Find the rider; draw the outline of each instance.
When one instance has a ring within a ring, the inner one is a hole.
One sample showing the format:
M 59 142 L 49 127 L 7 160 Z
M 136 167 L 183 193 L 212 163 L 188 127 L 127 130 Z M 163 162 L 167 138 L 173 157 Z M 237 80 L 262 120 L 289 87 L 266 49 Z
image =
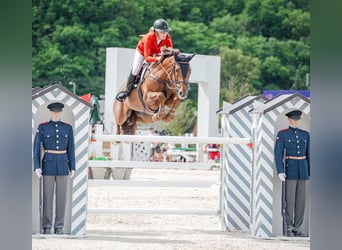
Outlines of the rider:
M 143 35 L 136 48 L 136 50 L 132 69 L 130 73 L 127 81 L 126 90 L 119 92 L 116 97 L 117 101 L 123 102 L 134 88 L 135 79 L 139 72 L 141 68 L 142 64 L 144 60 L 148 63 L 156 62 L 161 58 L 156 54 L 160 54 L 163 47 L 169 48 L 173 48 L 172 40 L 169 34 L 170 29 L 168 24 L 166 20 L 162 19 L 157 19 L 152 26 L 147 34 Z

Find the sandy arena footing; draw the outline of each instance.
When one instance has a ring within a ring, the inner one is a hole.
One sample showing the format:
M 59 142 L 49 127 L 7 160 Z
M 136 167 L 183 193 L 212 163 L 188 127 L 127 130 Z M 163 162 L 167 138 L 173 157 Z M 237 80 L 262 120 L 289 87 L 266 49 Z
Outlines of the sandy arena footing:
M 219 249 L 254 250 L 298 250 L 310 249 L 310 238 L 296 238 L 278 237 L 263 239 L 251 237 L 249 232 L 232 232 L 222 231 L 220 225 L 220 219 L 218 215 L 144 214 L 110 214 L 88 213 L 87 217 L 86 234 L 79 237 L 68 235 L 52 235 L 32 234 L 32 250 L 63 250 L 67 249 L 76 250 L 94 249 L 99 250 L 127 249 L 132 250 L 138 249 L 159 250 L 163 249 L 168 250 L 182 249 L 209 250 Z M 190 208 L 219 209 L 220 170 L 179 170 L 157 169 L 133 169 L 131 180 L 180 181 L 204 181 L 214 183 L 209 187 L 155 187 L 90 186 L 88 190 L 88 207 L 97 208 L 106 207 L 127 208 L 161 208 L 192 209 Z

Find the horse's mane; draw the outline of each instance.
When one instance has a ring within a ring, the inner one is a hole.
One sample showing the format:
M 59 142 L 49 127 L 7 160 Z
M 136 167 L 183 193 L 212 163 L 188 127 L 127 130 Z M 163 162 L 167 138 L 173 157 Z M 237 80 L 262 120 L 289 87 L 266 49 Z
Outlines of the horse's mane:
M 161 56 L 162 56 L 160 60 L 161 63 L 165 58 L 175 55 L 173 54 L 175 54 L 175 50 L 173 48 L 169 48 L 163 47 L 161 50 Z
M 175 50 L 172 48 L 162 47 L 161 50 L 161 54 L 164 55 L 173 55 L 173 54 Z

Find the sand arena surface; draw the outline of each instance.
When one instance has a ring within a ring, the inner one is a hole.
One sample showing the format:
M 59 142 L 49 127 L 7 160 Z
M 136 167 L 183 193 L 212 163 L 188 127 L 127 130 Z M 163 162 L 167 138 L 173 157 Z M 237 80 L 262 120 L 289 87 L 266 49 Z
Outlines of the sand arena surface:
M 258 239 L 250 237 L 247 232 L 227 232 L 221 230 L 219 215 L 191 215 L 139 214 L 102 214 L 88 213 L 86 229 L 86 235 L 81 237 L 50 235 L 32 235 L 32 250 L 39 250 L 66 250 L 78 250 L 92 249 L 96 250 L 125 249 L 133 250 L 138 249 L 150 250 L 171 249 L 192 249 L 196 250 L 203 249 L 210 250 L 214 249 L 261 250 L 283 250 L 310 249 L 310 243 L 308 239 L 293 238 L 292 240 L 280 239 Z M 145 208 L 180 208 L 193 209 L 199 208 L 210 209 L 219 209 L 220 170 L 199 170 L 133 169 L 131 180 L 178 181 L 203 181 L 211 183 L 211 187 L 154 187 L 90 186 L 88 190 L 88 207 Z

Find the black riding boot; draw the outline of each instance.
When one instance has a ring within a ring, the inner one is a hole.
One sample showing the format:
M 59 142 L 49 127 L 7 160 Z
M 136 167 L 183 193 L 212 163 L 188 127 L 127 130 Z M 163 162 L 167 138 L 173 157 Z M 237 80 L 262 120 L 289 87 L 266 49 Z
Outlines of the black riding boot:
M 134 88 L 135 77 L 137 76 L 133 75 L 130 71 L 130 74 L 127 81 L 126 90 L 124 91 L 119 92 L 116 96 L 116 99 L 121 102 L 123 102 L 129 95 L 130 93 Z

